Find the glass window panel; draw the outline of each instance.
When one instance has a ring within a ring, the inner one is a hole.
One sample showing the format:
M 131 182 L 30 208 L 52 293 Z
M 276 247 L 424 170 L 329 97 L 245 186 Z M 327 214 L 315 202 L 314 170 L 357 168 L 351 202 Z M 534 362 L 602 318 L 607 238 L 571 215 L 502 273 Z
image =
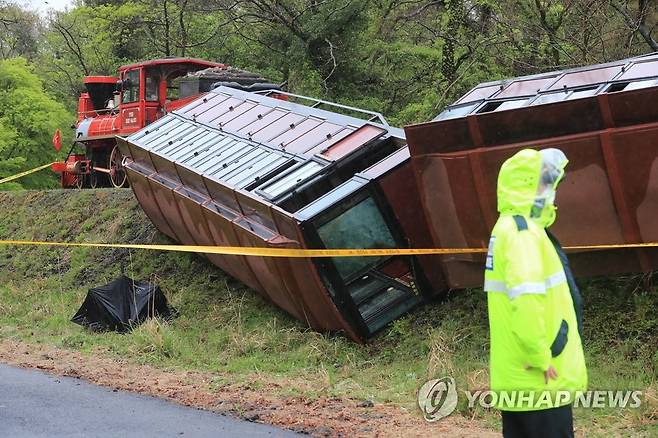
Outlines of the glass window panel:
M 135 69 L 127 72 L 124 76 L 122 87 L 122 103 L 128 103 L 136 102 L 139 100 L 140 78 L 140 69 Z
M 489 98 L 494 94 L 500 90 L 500 84 L 488 85 L 490 86 L 479 87 L 472 90 L 462 97 L 457 103 L 463 103 L 477 101 L 484 99 Z
M 177 151 L 185 151 L 190 149 L 194 144 L 195 140 L 196 140 L 203 135 L 204 131 L 205 130 L 197 128 L 191 130 L 183 135 L 178 137 L 173 140 L 171 145 L 167 143 L 162 147 L 157 151 L 164 155 L 169 156 Z
M 285 192 L 311 176 L 324 167 L 318 163 L 313 161 L 309 161 L 294 170 L 285 176 L 267 185 L 263 188 L 261 190 L 269 196 L 274 198 Z
M 218 118 L 211 122 L 216 125 L 221 126 L 229 122 L 238 117 L 242 114 L 254 108 L 255 104 L 251 102 L 245 101 L 235 106 L 233 110 L 230 110 Z
M 544 87 L 551 84 L 555 79 L 557 75 L 548 76 L 532 79 L 513 80 L 503 91 L 496 95 L 497 98 L 511 97 L 527 95 L 534 95 Z
M 159 99 L 159 77 L 155 74 L 151 72 L 147 71 L 145 79 L 145 101 L 152 101 L 157 102 Z
M 226 160 L 218 170 L 211 174 L 214 179 L 222 180 L 237 168 L 254 159 L 260 154 L 260 150 L 249 145 L 243 144 L 244 145 L 241 151 L 235 157 L 230 160 Z
M 561 90 L 565 86 L 569 88 L 591 84 L 608 82 L 621 71 L 622 64 L 607 67 L 593 68 L 592 69 L 567 73 L 555 83 L 551 85 L 550 90 Z
M 214 120 L 227 113 L 231 111 L 231 108 L 235 108 L 243 102 L 241 99 L 231 97 L 228 99 L 224 100 L 221 102 L 216 102 L 213 106 L 208 108 L 204 108 L 203 111 L 199 110 L 195 111 L 194 114 L 196 121 L 209 124 L 214 123 Z
M 245 144 L 236 141 L 230 144 L 230 147 L 223 149 L 218 153 L 213 153 L 209 159 L 203 161 L 203 163 L 198 165 L 197 168 L 204 173 L 212 174 L 223 168 L 228 167 L 231 162 L 248 152 L 245 148 Z M 251 146 L 249 150 L 253 149 Z
M 626 91 L 640 89 L 650 87 L 654 85 L 658 82 L 654 79 L 650 79 L 652 80 L 648 80 L 632 82 L 625 87 L 624 90 Z
M 567 95 L 567 93 L 561 92 L 556 92 L 558 93 L 554 93 L 542 95 L 532 102 L 532 105 L 544 104 L 549 103 L 560 101 L 564 99 Z
M 598 87 L 594 87 L 596 88 L 592 88 L 586 89 L 573 91 L 567 98 L 566 100 L 571 100 L 588 97 L 595 95 L 597 91 Z
M 205 131 L 202 135 L 199 136 L 193 140 L 189 143 L 187 148 L 178 150 L 171 151 L 169 155 L 173 160 L 180 160 L 185 161 L 189 156 L 193 156 L 195 152 L 198 154 L 206 147 L 210 145 L 212 141 L 216 142 L 222 137 L 218 137 L 213 133 L 209 131 Z
M 194 115 L 202 113 L 210 108 L 220 104 L 229 98 L 227 95 L 218 93 L 207 93 L 192 103 L 185 106 L 179 110 L 181 113 L 186 115 L 186 117 L 193 117 Z
M 299 154 L 303 153 L 328 139 L 327 136 L 332 137 L 344 127 L 328 122 L 323 122 L 323 123 L 296 139 L 286 145 L 286 151 L 292 153 Z
M 171 130 L 162 133 L 160 137 L 155 139 L 149 146 L 150 149 L 156 151 L 164 147 L 168 146 L 169 141 L 175 142 L 175 140 L 181 136 L 186 134 L 195 129 L 195 127 L 189 123 L 182 123 L 182 124 Z
M 493 111 L 501 111 L 513 109 L 518 108 L 524 105 L 527 101 L 527 99 L 523 99 L 525 100 L 515 100 L 504 102 Z
M 433 120 L 437 121 L 450 119 L 464 116 L 471 113 L 479 103 L 479 102 L 473 104 L 456 107 L 449 108 L 444 111 L 437 116 Z
M 360 189 L 367 183 L 367 180 L 361 180 L 358 176 L 348 181 L 321 197 L 311 202 L 306 206 L 302 208 L 295 213 L 295 217 L 301 220 L 307 220 L 312 218 L 324 211 L 334 204 Z
M 286 115 L 267 126 L 252 134 L 253 140 L 259 142 L 267 142 L 271 139 L 280 135 L 286 131 L 290 130 L 290 124 L 296 124 L 303 120 L 305 117 L 301 115 L 293 113 L 290 113 Z
M 658 60 L 650 60 L 652 61 L 639 62 L 634 64 L 625 71 L 618 79 L 624 80 L 628 80 L 651 77 L 654 77 L 658 75 Z
M 367 249 L 382 248 L 395 248 L 396 244 L 391 232 L 373 198 L 369 197 L 318 228 L 318 233 L 326 248 L 332 249 L 349 248 L 363 248 Z M 333 262 L 341 277 L 346 281 L 370 267 L 374 267 L 387 257 L 355 257 L 333 258 Z
M 252 123 L 253 123 L 261 118 L 273 109 L 260 105 L 256 105 L 247 111 L 237 117 L 226 123 L 223 126 L 225 130 L 230 130 L 237 131 Z
M 322 123 L 322 121 L 314 118 L 309 118 L 297 124 L 292 128 L 286 131 L 280 135 L 274 138 L 269 141 L 270 143 L 279 147 L 286 148 L 287 144 L 302 136 L 310 131 Z
M 236 162 L 227 168 L 226 171 L 221 173 L 222 180 L 228 183 L 235 177 L 239 177 L 245 172 L 249 170 L 266 156 L 271 154 L 265 150 L 254 148 L 252 151 L 236 160 Z
M 275 167 L 288 159 L 276 154 L 268 154 L 262 157 L 258 160 L 252 163 L 243 171 L 237 174 L 231 176 L 231 178 L 227 180 L 227 183 L 240 187 L 248 184 L 254 181 L 256 177 L 262 175 L 270 169 Z
M 152 138 L 159 135 L 158 132 L 161 129 L 166 129 L 170 126 L 176 126 L 182 122 L 170 115 L 162 118 L 150 124 L 147 129 L 138 131 L 128 137 L 129 140 L 134 141 L 140 140 L 142 142 L 147 142 L 149 138 Z
M 263 111 L 260 118 L 258 118 L 254 121 L 238 129 L 238 132 L 245 133 L 249 135 L 253 134 L 288 114 L 287 112 L 279 109 L 270 110 L 268 109 Z
M 224 153 L 225 150 L 231 147 L 231 145 L 235 144 L 235 140 L 227 137 L 218 137 L 220 141 L 214 141 L 196 151 L 196 155 L 193 153 L 180 162 L 189 163 L 189 166 L 200 168 L 210 157 L 219 156 Z

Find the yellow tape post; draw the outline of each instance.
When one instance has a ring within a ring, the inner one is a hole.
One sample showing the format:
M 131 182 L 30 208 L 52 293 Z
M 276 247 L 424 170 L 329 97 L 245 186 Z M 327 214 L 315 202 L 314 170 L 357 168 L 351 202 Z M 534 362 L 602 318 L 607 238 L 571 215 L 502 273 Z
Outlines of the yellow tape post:
M 305 249 L 283 248 L 249 247 L 174 245 L 158 244 L 126 244 L 55 242 L 16 240 L 0 240 L 0 245 L 68 247 L 127 249 L 170 251 L 212 254 L 275 257 L 302 258 L 312 258 L 368 256 L 452 255 L 457 254 L 480 254 L 488 252 L 486 248 L 412 248 L 392 249 L 388 248 L 372 249 Z M 644 248 L 653 248 L 658 247 L 658 242 L 651 243 L 619 244 L 576 246 L 564 247 L 565 250 L 572 251 Z
M 0 180 L 0 184 L 1 184 L 12 181 L 47 168 L 51 166 L 51 165 L 55 163 L 50 163 L 43 165 L 30 170 L 25 171 L 18 174 L 1 179 Z

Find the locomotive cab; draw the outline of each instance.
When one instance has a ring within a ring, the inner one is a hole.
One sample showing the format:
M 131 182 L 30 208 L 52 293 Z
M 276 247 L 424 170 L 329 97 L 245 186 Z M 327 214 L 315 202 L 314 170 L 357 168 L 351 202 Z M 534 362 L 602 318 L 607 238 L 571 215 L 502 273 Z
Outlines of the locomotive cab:
M 178 90 L 175 84 L 176 79 L 196 71 L 208 68 L 217 67 L 223 68 L 225 65 L 198 60 L 173 58 L 162 60 L 150 61 L 123 67 L 119 69 L 121 79 L 120 116 L 120 135 L 128 134 L 140 129 L 153 122 L 166 113 L 181 106 L 182 102 L 178 102 Z
M 118 69 L 118 78 L 111 76 L 89 76 L 84 79 L 86 91 L 79 97 L 77 122 L 75 127 L 74 142 L 65 161 L 53 163 L 52 170 L 61 174 L 62 187 L 86 187 L 109 186 L 122 187 L 128 183 L 121 164 L 123 158 L 116 146 L 116 135 L 127 135 L 140 129 L 160 118 L 167 112 L 185 104 L 188 100 L 176 101 L 177 93 L 171 93 L 172 84 L 175 79 L 189 73 L 210 68 L 224 68 L 223 64 L 188 58 L 164 58 L 123 66 Z M 73 153 L 76 147 L 83 150 L 77 153 Z

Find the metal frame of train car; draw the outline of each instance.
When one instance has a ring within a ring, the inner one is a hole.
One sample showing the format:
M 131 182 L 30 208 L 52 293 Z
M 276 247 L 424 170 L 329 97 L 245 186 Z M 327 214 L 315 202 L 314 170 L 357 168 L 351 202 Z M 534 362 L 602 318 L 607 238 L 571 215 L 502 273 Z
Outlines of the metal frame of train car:
M 658 53 L 611 63 L 482 84 L 475 87 L 431 122 L 409 126 L 405 130 L 424 214 L 431 231 L 432 244 L 438 247 L 485 247 L 496 218 L 496 179 L 501 164 L 519 149 L 557 147 L 563 149 L 569 159 L 566 178 L 557 194 L 558 218 L 552 229 L 564 245 L 624 244 L 658 241 L 658 222 L 654 219 L 658 209 L 658 65 Z M 652 271 L 658 268 L 658 252 L 654 249 L 615 249 L 602 251 L 579 251 L 570 256 L 576 275 L 593 275 Z M 462 255 L 441 258 L 444 275 L 451 287 L 477 286 L 482 284 L 483 256 Z
M 379 114 L 289 94 L 286 101 L 268 96 L 220 87 L 140 131 L 119 140 L 125 168 L 133 190 L 143 209 L 160 231 L 183 244 L 304 248 L 342 248 L 409 247 L 409 235 L 420 241 L 429 234 L 414 187 L 408 151 L 402 130 L 390 127 Z M 205 255 L 213 263 L 289 313 L 317 330 L 343 330 L 352 340 L 363 341 L 391 321 L 432 296 L 445 290 L 446 285 L 431 257 L 364 257 L 317 259 Z

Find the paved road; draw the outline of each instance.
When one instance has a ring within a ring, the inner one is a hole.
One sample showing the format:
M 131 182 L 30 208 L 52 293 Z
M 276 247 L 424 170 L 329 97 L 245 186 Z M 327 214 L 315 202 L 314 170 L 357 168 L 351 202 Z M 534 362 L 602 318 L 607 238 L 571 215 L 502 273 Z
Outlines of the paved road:
M 242 421 L 204 411 L 185 407 L 161 399 L 99 387 L 78 379 L 54 376 L 37 371 L 17 368 L 0 364 L 0 437 L 109 437 L 113 438 L 124 437 L 233 437 L 294 437 L 298 435 L 269 426 Z

